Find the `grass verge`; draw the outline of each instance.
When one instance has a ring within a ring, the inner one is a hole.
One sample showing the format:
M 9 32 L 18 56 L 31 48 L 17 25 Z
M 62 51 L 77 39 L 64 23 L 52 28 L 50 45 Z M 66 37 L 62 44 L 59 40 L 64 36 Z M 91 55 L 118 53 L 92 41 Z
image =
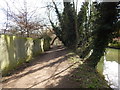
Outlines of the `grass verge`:
M 79 88 L 96 88 L 100 89 L 105 88 L 112 90 L 109 85 L 108 85 L 106 80 L 105 80 L 103 75 L 102 77 L 100 73 L 98 73 L 98 71 L 96 69 L 91 67 L 86 64 L 84 64 L 84 60 L 80 59 L 79 56 L 72 52 L 73 53 L 69 53 L 74 55 L 70 57 L 67 59 L 70 60 L 71 63 L 78 62 L 80 62 L 71 69 L 73 69 L 69 76 L 70 80 L 74 81 L 75 82 L 79 83 L 78 89 Z

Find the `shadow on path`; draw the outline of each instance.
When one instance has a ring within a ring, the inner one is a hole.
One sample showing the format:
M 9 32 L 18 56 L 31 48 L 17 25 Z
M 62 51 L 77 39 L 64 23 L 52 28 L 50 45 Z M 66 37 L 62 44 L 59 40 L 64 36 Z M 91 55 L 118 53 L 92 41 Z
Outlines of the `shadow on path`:
M 33 59 L 33 60 L 28 63 L 26 63 L 20 67 L 16 69 L 18 70 L 12 72 L 14 73 L 9 77 L 6 79 L 4 79 L 2 83 L 6 83 L 10 81 L 11 80 L 15 80 L 16 78 L 16 80 L 20 78 L 25 76 L 26 75 L 30 74 L 42 69 L 47 67 L 51 67 L 56 64 L 59 63 L 64 62 L 62 61 L 66 60 L 67 57 L 68 57 L 70 56 L 65 56 L 68 52 L 66 50 L 64 47 L 54 47 L 48 51 L 44 52 L 46 53 L 41 54 L 37 57 Z M 19 73 L 24 71 L 25 68 L 28 68 L 35 65 L 38 64 L 40 64 L 39 68 L 37 65 L 38 68 L 28 70 L 27 72 L 20 74 Z M 62 56 L 63 56 L 65 57 L 61 58 L 56 61 L 54 61 L 45 65 L 42 65 L 43 62 L 47 62 L 51 60 L 55 60 L 53 59 L 58 58 Z
M 97 70 L 91 67 L 86 64 L 82 63 L 84 64 L 81 64 L 76 68 L 70 72 L 70 73 L 66 75 L 58 82 L 56 86 L 52 84 L 49 85 L 44 88 L 48 88 L 47 90 L 49 90 L 49 88 L 82 88 L 80 89 L 84 88 L 83 89 L 91 88 L 97 90 L 105 90 L 103 89 L 108 90 L 114 90 L 112 89 L 111 89 L 107 83 L 107 81 L 105 81 L 104 77 L 103 77 L 96 71 Z M 75 64 L 78 62 L 74 63 Z
M 79 63 L 77 62 L 75 63 L 74 63 L 68 67 L 61 71 L 57 73 L 52 75 L 52 76 L 48 78 L 43 80 L 43 81 L 37 83 L 27 88 L 26 90 L 31 88 L 37 85 L 50 79 L 53 78 L 58 75 L 62 73 L 63 72 L 64 72 L 69 69 L 73 66 L 75 66 L 73 65 Z
M 80 57 L 77 61 L 76 59 L 77 56 L 73 54 L 67 54 L 69 53 L 65 48 L 61 47 L 55 47 L 50 50 L 40 55 L 31 61 L 32 62 L 27 63 L 28 65 L 24 64 L 27 65 L 23 68 L 21 65 L 22 69 L 20 67 L 17 72 L 18 73 L 15 73 L 10 76 L 3 81 L 4 88 L 19 88 L 21 87 L 26 89 L 39 88 L 44 88 L 47 90 L 49 90 L 49 88 L 108 88 L 108 86 L 104 79 L 98 74 L 95 69 L 83 63 L 84 64 L 80 64 L 81 60 Z M 76 60 L 74 63 L 70 63 L 68 57 L 72 58 L 72 60 Z M 76 65 L 78 66 L 75 66 Z

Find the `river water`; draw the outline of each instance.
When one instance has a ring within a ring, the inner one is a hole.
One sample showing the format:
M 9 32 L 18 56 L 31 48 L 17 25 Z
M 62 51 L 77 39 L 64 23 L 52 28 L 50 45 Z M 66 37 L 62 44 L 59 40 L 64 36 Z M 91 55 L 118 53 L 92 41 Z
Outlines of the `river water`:
M 100 72 L 100 74 L 104 75 L 105 79 L 107 80 L 109 85 L 110 85 L 110 87 L 116 90 L 120 90 L 120 85 L 119 87 L 120 83 L 120 71 L 118 70 L 120 67 L 120 60 L 119 62 L 120 55 L 119 57 L 120 50 L 116 49 L 107 48 L 106 51 L 105 56 L 101 58 L 100 62 L 98 63 L 97 68 L 98 72 Z

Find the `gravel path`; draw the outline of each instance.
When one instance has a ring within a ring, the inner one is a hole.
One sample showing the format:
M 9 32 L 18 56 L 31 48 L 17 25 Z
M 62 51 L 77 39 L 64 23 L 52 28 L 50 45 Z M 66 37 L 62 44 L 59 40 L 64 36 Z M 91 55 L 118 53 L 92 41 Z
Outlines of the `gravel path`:
M 31 62 L 30 62 L 29 66 L 28 66 L 25 68 L 19 71 L 18 69 L 17 73 L 12 74 L 12 75 L 7 77 L 3 77 L 3 81 L 2 86 L 4 88 L 46 88 L 57 87 L 58 85 L 58 88 L 64 87 L 65 88 L 70 87 L 74 87 L 74 84 L 68 81 L 71 81 L 67 79 L 66 78 L 62 85 L 59 85 L 59 83 L 66 75 L 70 74 L 70 73 L 72 69 L 70 68 L 76 64 L 71 64 L 67 59 L 68 55 L 67 57 L 68 52 L 65 48 L 61 47 L 55 47 L 53 48 L 48 51 L 47 51 L 43 54 L 41 54 L 37 57 Z

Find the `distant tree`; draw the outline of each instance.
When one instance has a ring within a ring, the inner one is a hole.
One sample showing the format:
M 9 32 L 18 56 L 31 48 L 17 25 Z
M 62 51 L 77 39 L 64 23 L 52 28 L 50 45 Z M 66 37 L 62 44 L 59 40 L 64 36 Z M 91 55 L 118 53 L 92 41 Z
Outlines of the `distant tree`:
M 7 6 L 7 11 L 4 7 L 3 10 L 5 13 L 7 17 L 7 21 L 9 18 L 9 21 L 13 24 L 8 25 L 8 22 L 6 25 L 6 29 L 12 30 L 13 25 L 15 27 L 17 27 L 15 28 L 19 30 L 14 31 L 14 33 L 19 31 L 21 34 L 22 35 L 27 35 L 29 38 L 30 34 L 38 32 L 37 31 L 37 29 L 39 33 L 39 29 L 42 29 L 45 25 L 41 23 L 42 21 L 43 20 L 39 20 L 35 21 L 34 18 L 36 10 L 36 7 L 33 11 L 29 12 L 28 13 L 28 9 L 26 0 L 24 0 L 23 6 L 25 6 L 21 9 L 18 9 L 17 7 L 17 11 L 18 13 L 15 12 L 11 10 L 11 7 L 10 7 L 8 2 L 6 2 Z M 14 8 L 16 7 L 14 6 L 13 6 Z

